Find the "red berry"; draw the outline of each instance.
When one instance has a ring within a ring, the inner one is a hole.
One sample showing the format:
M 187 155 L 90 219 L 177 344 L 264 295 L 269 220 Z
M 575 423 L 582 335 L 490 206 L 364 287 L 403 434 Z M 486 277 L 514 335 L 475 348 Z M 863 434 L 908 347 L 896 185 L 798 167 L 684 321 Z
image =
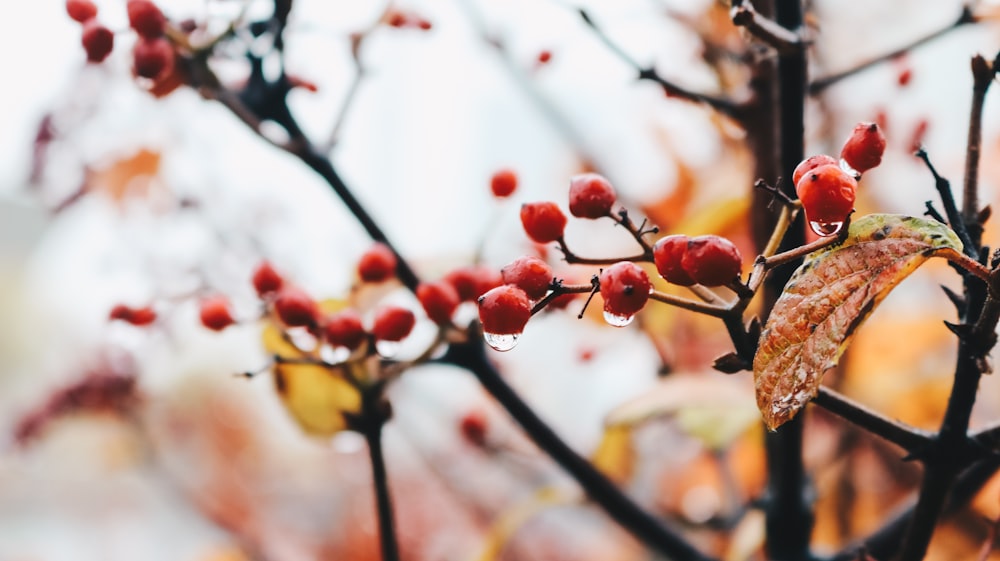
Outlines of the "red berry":
M 421 284 L 417 287 L 416 294 L 418 300 L 429 318 L 437 324 L 449 324 L 453 313 L 461 301 L 458 291 L 450 283 L 443 281 Z
M 643 308 L 647 301 L 652 286 L 646 272 L 636 264 L 628 261 L 622 261 L 605 268 L 600 275 L 600 293 L 604 300 L 604 311 L 615 316 L 630 317 Z
M 330 345 L 344 347 L 352 350 L 360 346 L 367 336 L 360 315 L 352 309 L 346 309 L 327 316 L 323 329 L 324 338 Z
M 738 279 L 741 273 L 742 257 L 737 247 L 728 239 L 713 235 L 695 237 L 690 239 L 681 261 L 682 268 L 695 282 L 707 286 L 721 286 Z
M 383 282 L 391 278 L 395 275 L 397 264 L 397 258 L 390 248 L 385 243 L 377 242 L 360 257 L 357 268 L 359 276 L 363 282 L 369 282 L 374 283 Z
M 230 310 L 230 304 L 228 298 L 221 295 L 215 296 L 203 299 L 200 304 L 200 320 L 203 326 L 214 331 L 221 331 L 235 323 Z
M 294 286 L 286 286 L 277 293 L 274 302 L 274 309 L 281 321 L 289 327 L 311 327 L 316 326 L 320 311 L 317 303 L 303 290 Z
M 544 261 L 536 257 L 522 256 L 502 268 L 501 272 L 503 283 L 517 285 L 533 300 L 539 300 L 547 293 L 554 277 L 551 267 Z
M 482 411 L 474 410 L 467 413 L 460 418 L 459 428 L 461 435 L 466 441 L 475 446 L 481 447 L 486 444 L 486 436 L 488 429 L 488 423 L 485 415 Z
M 527 294 L 521 289 L 512 285 L 503 285 L 490 290 L 478 298 L 479 316 L 483 327 L 484 333 L 502 335 L 514 335 L 522 333 L 525 326 L 531 316 L 531 305 Z
M 132 308 L 122 304 L 118 304 L 113 307 L 109 314 L 109 320 L 120 320 L 138 326 L 145 326 L 151 324 L 156 320 L 157 316 L 156 312 L 149 306 L 138 308 Z
M 394 342 L 402 340 L 410 334 L 416 322 L 415 315 L 410 310 L 395 306 L 387 306 L 377 311 L 374 320 L 372 331 L 373 336 L 378 340 Z
M 457 268 L 446 275 L 443 280 L 452 285 L 457 292 L 461 301 L 473 301 L 489 290 L 503 284 L 501 273 L 492 268 L 483 266 Z
M 688 236 L 679 234 L 666 236 L 657 241 L 653 248 L 654 261 L 659 274 L 670 283 L 683 286 L 690 286 L 698 283 L 683 269 L 682 262 L 690 240 Z
M 544 244 L 558 240 L 562 237 L 568 219 L 554 202 L 537 202 L 522 205 L 520 213 L 521 222 L 526 233 L 535 242 Z
M 418 28 L 424 31 L 428 31 L 432 29 L 433 25 L 429 20 L 423 19 L 419 19 L 417 23 Z
M 252 281 L 254 287 L 258 295 L 262 298 L 281 289 L 284 283 L 283 277 L 274 268 L 269 261 L 265 260 L 259 264 L 253 272 Z
M 84 23 L 89 20 L 95 18 L 98 12 L 97 6 L 90 0 L 66 0 L 66 10 L 69 16 L 74 20 L 80 23 Z
M 886 147 L 886 138 L 877 124 L 873 122 L 863 122 L 857 124 L 854 128 L 851 135 L 842 148 L 841 157 L 849 166 L 858 172 L 862 173 L 879 165 Z
M 136 75 L 144 78 L 155 79 L 172 71 L 174 62 L 174 52 L 173 47 L 169 41 L 162 37 L 154 39 L 148 39 L 140 37 L 133 48 L 134 70 Z
M 806 173 L 822 165 L 837 165 L 838 163 L 836 159 L 828 155 L 822 154 L 811 156 L 798 164 L 793 173 L 792 178 L 793 185 L 797 185 L 802 176 Z
M 900 87 L 905 87 L 911 82 L 912 78 L 912 68 L 905 68 L 898 72 L 897 78 L 897 82 Z
M 138 34 L 144 38 L 151 39 L 158 38 L 164 34 L 166 19 L 155 3 L 150 0 L 128 0 L 127 7 L 128 18 L 130 25 Z
M 807 219 L 811 222 L 822 224 L 842 223 L 853 209 L 856 195 L 857 181 L 849 174 L 836 165 L 825 165 L 814 169 L 801 178 L 796 187 L 796 191 L 805 211 Z
M 102 62 L 113 50 L 114 40 L 114 35 L 112 31 L 98 22 L 96 19 L 90 19 L 83 25 L 82 44 L 86 52 L 87 58 L 89 62 L 98 63 Z
M 551 51 L 547 50 L 541 50 L 537 56 L 537 60 L 539 64 L 546 64 L 551 61 L 552 55 Z
M 581 218 L 594 219 L 610 215 L 612 207 L 616 201 L 616 192 L 608 180 L 599 174 L 593 173 L 578 174 L 572 178 L 569 193 L 569 210 L 572 215 Z
M 490 185 L 493 195 L 498 198 L 505 198 L 511 195 L 516 189 L 518 185 L 518 176 L 512 169 L 501 169 L 492 176 Z

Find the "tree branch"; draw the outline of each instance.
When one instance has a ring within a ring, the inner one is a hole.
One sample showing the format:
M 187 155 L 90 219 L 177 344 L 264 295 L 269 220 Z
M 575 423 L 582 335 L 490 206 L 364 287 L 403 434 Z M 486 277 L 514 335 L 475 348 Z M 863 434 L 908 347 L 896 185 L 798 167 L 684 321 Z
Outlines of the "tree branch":
M 379 527 L 379 534 L 383 561 L 399 561 L 398 545 L 395 530 L 393 510 L 382 446 L 382 430 L 389 415 L 387 403 L 383 401 L 381 387 L 362 389 L 361 431 L 367 442 L 371 463 Z
M 888 418 L 857 402 L 825 386 L 821 386 L 818 394 L 812 402 L 849 422 L 866 430 L 871 433 L 899 446 L 908 452 L 913 453 L 927 448 L 932 442 L 932 434 Z
M 731 18 L 734 25 L 745 28 L 755 37 L 782 54 L 795 54 L 802 51 L 805 47 L 805 43 L 799 34 L 760 14 L 748 0 L 737 3 L 735 1 L 731 13 Z
M 894 59 L 924 44 L 932 41 L 966 24 L 974 23 L 976 19 L 970 7 L 964 6 L 958 18 L 944 27 L 929 34 L 921 37 L 904 46 L 869 60 L 847 70 L 814 80 L 809 84 L 808 91 L 809 95 L 818 95 L 830 86 L 881 63 Z

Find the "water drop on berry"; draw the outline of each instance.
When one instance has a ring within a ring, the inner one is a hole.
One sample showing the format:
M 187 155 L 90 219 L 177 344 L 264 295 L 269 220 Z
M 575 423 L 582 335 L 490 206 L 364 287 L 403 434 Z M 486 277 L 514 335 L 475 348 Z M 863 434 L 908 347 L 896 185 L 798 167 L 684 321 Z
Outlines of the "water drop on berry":
M 376 351 L 381 357 L 390 358 L 396 355 L 400 348 L 400 343 L 396 341 L 377 340 L 375 344 Z
M 619 315 L 608 311 L 604 311 L 603 314 L 605 321 L 610 325 L 616 327 L 625 327 L 633 322 L 635 315 Z
M 484 333 L 484 339 L 489 346 L 497 351 L 503 352 L 508 351 L 514 348 L 520 336 L 520 333 L 510 334 Z
M 810 227 L 818 236 L 825 237 L 833 236 L 838 234 L 842 228 L 844 223 L 843 221 L 833 222 L 828 222 L 810 221 L 809 223 Z
M 839 158 L 839 167 L 846 173 L 851 176 L 856 180 L 860 179 L 861 173 L 852 167 L 844 158 Z

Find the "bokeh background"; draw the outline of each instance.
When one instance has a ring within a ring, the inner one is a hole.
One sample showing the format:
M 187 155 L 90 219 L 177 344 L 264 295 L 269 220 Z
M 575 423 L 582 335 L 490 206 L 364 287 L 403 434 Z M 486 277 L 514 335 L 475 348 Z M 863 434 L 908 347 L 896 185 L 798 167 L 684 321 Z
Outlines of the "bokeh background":
M 102 19 L 119 34 L 114 54 L 102 65 L 85 65 L 78 29 L 58 0 L 20 3 L 0 41 L 0 324 L 0 561 L 153 559 L 166 561 L 372 559 L 379 556 L 364 439 L 348 432 L 327 440 L 308 438 L 287 418 L 266 375 L 247 380 L 232 375 L 266 365 L 249 274 L 266 257 L 317 297 L 343 298 L 355 283 L 354 261 L 370 244 L 360 227 L 315 174 L 252 133 L 223 108 L 184 88 L 158 100 L 132 79 L 124 0 L 98 0 Z M 287 69 L 318 87 L 293 91 L 290 101 L 309 137 L 322 141 L 337 132 L 330 158 L 391 238 L 428 279 L 475 260 L 498 267 L 519 255 L 541 251 L 522 234 L 516 212 L 523 201 L 564 199 L 569 176 L 593 168 L 610 177 L 625 203 L 671 232 L 728 234 L 748 249 L 746 211 L 752 168 L 741 130 L 704 107 L 666 97 L 602 44 L 574 11 L 584 6 L 614 41 L 637 60 L 691 89 L 742 94 L 746 74 L 735 64 L 706 64 L 706 40 L 722 51 L 743 49 L 746 41 L 727 22 L 727 9 L 708 0 L 410 0 L 393 4 L 433 22 L 430 31 L 377 26 L 359 52 L 366 73 L 340 126 L 337 115 L 356 76 L 348 36 L 376 24 L 386 5 L 330 0 L 296 0 L 287 36 Z M 690 529 L 700 545 L 728 560 L 761 559 L 762 518 L 738 506 L 759 496 L 764 475 L 749 372 L 729 377 L 710 371 L 711 361 L 728 347 L 716 321 L 657 306 L 627 330 L 605 326 L 596 313 L 577 321 L 573 307 L 532 320 L 516 349 L 495 357 L 506 376 L 576 449 L 592 457 L 651 510 Z M 526 440 L 465 372 L 429 365 L 409 371 L 390 391 L 397 418 L 387 427 L 386 446 L 406 559 L 646 559 L 649 555 L 580 497 L 573 483 Z M 807 152 L 835 152 L 856 121 L 882 119 L 890 142 L 884 165 L 865 175 L 858 210 L 920 214 L 935 195 L 930 176 L 909 150 L 919 135 L 941 173 L 960 184 L 971 86 L 967 60 L 977 52 L 991 59 L 1000 47 L 994 2 L 975 6 L 987 21 L 957 30 L 831 87 L 808 104 Z M 865 326 L 832 384 L 878 409 L 923 427 L 937 427 L 949 387 L 954 341 L 940 322 L 952 313 L 938 283 L 957 284 L 945 266 L 929 266 L 902 284 Z M 806 451 L 820 501 L 815 543 L 827 552 L 877 526 L 918 481 L 916 467 L 899 463 L 900 451 L 817 412 L 810 421 Z M 813 77 L 843 70 L 942 27 L 961 11 L 958 1 L 813 1 Z M 932 554 L 942 559 L 974 556 L 1000 512 L 998 490 L 989 487 L 970 510 L 940 531 Z M 103 392 L 122 398 L 73 415 L 44 416 L 67 387 L 107 375 L 135 376 L 135 385 Z M 574 221 L 568 229 L 569 244 L 588 255 L 630 254 L 633 242 L 609 224 Z M 996 92 L 990 93 L 984 122 L 982 200 L 996 206 L 1000 167 Z M 230 295 L 243 324 L 219 335 L 197 324 L 196 296 L 210 290 Z M 221 30 L 244 2 L 161 0 L 171 19 L 194 18 Z M 106 321 L 109 308 L 120 302 L 154 305 L 161 316 L 148 330 Z M 497 201 L 488 191 L 489 176 L 501 166 L 516 169 L 522 181 L 512 200 Z M 973 419 L 980 424 L 1000 418 L 996 381 L 987 378 Z M 460 421 L 471 413 L 486 417 L 485 443 L 463 437 Z M 382 288 L 362 293 L 361 300 L 415 304 L 404 291 Z M 237 82 L 247 72 L 240 60 L 219 60 L 220 75 Z M 625 430 L 606 430 L 611 412 L 633 420 Z M 267 17 L 271 2 L 249 0 L 249 13 Z M 566 278 L 588 279 L 590 269 L 560 267 Z M 706 522 L 730 525 L 717 533 Z

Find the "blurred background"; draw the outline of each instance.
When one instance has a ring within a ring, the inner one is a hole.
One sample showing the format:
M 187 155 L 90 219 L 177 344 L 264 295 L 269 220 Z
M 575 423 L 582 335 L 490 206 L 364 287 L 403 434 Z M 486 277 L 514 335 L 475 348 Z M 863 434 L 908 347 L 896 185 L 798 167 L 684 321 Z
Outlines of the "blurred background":
M 228 111 L 186 87 L 156 99 L 133 79 L 124 0 L 97 0 L 101 20 L 117 33 L 115 50 L 103 64 L 86 64 L 78 24 L 67 17 L 62 0 L 20 4 L 0 42 L 0 232 L 0 561 L 147 559 L 169 561 L 378 559 L 378 549 L 365 440 L 349 431 L 326 440 L 306 437 L 283 411 L 267 374 L 248 380 L 233 375 L 266 366 L 250 272 L 265 257 L 318 298 L 344 298 L 356 284 L 355 262 L 371 242 L 318 175 L 251 132 Z M 430 280 L 473 260 L 498 268 L 519 255 L 545 253 L 522 233 L 517 213 L 522 202 L 564 199 L 570 175 L 596 169 L 612 180 L 625 205 L 670 232 L 722 234 L 737 240 L 752 263 L 746 220 L 753 165 L 740 128 L 706 107 L 666 96 L 602 43 L 575 11 L 584 7 L 612 41 L 641 64 L 690 89 L 745 97 L 748 75 L 738 56 L 761 56 L 728 21 L 728 7 L 708 0 L 406 0 L 391 6 L 430 22 L 429 29 L 387 26 L 383 2 L 296 0 L 286 35 L 287 71 L 316 87 L 294 89 L 289 101 L 310 139 L 328 144 L 331 160 L 403 254 Z M 626 330 L 609 327 L 593 312 L 578 321 L 575 306 L 534 318 L 513 352 L 492 355 L 506 376 L 574 448 L 590 457 L 652 512 L 690 531 L 701 548 L 727 560 L 762 559 L 763 521 L 747 503 L 760 496 L 765 475 L 750 373 L 724 377 L 709 367 L 730 346 L 718 321 L 656 305 Z M 583 500 L 574 484 L 526 439 L 465 371 L 425 365 L 407 372 L 390 390 L 396 418 L 386 428 L 387 459 L 405 559 L 648 559 L 650 554 Z M 921 214 L 935 195 L 932 179 L 910 150 L 923 142 L 940 173 L 961 184 L 971 84 L 968 59 L 977 52 L 991 59 L 1000 47 L 994 2 L 974 5 L 982 19 L 844 80 L 811 99 L 807 114 L 807 153 L 836 152 L 856 121 L 879 120 L 890 139 L 886 157 L 862 182 L 858 211 Z M 954 314 L 937 284 L 959 284 L 947 267 L 932 264 L 902 284 L 862 329 L 833 385 L 873 407 L 921 427 L 937 428 L 950 386 L 955 341 L 940 321 Z M 819 496 L 815 544 L 822 554 L 876 528 L 919 482 L 917 467 L 899 462 L 901 451 L 817 411 L 807 427 L 807 460 Z M 949 0 L 884 1 L 818 0 L 811 3 L 813 78 L 829 75 L 903 46 L 956 20 L 963 3 Z M 968 558 L 980 549 L 1000 511 L 1000 487 L 993 486 L 937 533 L 934 558 Z M 220 32 L 241 12 L 265 19 L 273 6 L 268 0 L 160 0 L 159 5 L 173 22 L 190 18 Z M 630 255 L 635 241 L 608 223 L 570 221 L 567 241 L 583 255 Z M 1000 177 L 999 108 L 991 91 L 983 122 L 982 200 L 995 205 Z M 222 333 L 208 332 L 197 321 L 197 296 L 213 291 L 229 295 L 241 324 Z M 154 306 L 159 319 L 146 329 L 107 320 L 118 303 Z M 973 418 L 980 425 L 1000 416 L 996 379 L 986 379 Z M 503 166 L 517 171 L 520 187 L 509 200 L 492 197 L 488 178 Z M 246 61 L 235 55 L 213 61 L 221 77 L 235 84 L 247 77 Z M 392 300 L 420 309 L 405 291 L 382 287 L 361 296 L 368 301 Z M 556 274 L 583 283 L 594 271 L 562 265 Z M 351 35 L 366 37 L 352 59 Z

